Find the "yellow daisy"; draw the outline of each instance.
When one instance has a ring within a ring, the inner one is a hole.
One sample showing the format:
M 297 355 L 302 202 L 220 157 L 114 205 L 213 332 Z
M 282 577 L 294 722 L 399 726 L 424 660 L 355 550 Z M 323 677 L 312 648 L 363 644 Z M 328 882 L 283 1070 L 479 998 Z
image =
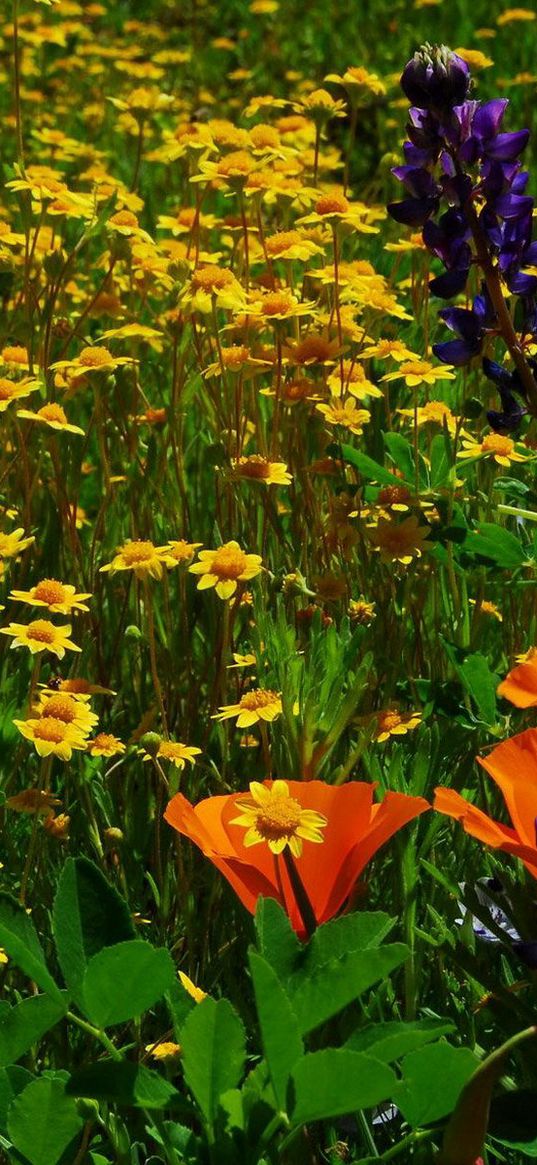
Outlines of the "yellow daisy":
M 83 650 L 69 639 L 72 629 L 70 625 L 56 626 L 48 620 L 36 620 L 27 625 L 15 623 L 11 623 L 8 627 L 0 629 L 0 633 L 13 636 L 12 649 L 22 646 L 28 647 L 32 655 L 48 650 L 59 658 L 63 658 L 67 649 L 78 652 Z
M 288 845 L 294 858 L 301 856 L 304 840 L 322 844 L 323 838 L 321 831 L 328 823 L 325 816 L 313 810 L 305 810 L 296 799 L 290 796 L 287 781 L 275 780 L 270 787 L 255 781 L 249 784 L 250 800 L 237 800 L 236 805 L 241 815 L 232 819 L 230 824 L 244 827 L 247 831 L 244 838 L 244 844 L 246 848 L 266 842 L 274 855 L 280 854 Z
M 203 590 L 215 587 L 217 595 L 226 601 L 236 593 L 238 583 L 248 581 L 257 576 L 262 571 L 262 561 L 261 556 L 254 554 L 249 554 L 242 550 L 237 542 L 233 540 L 214 550 L 203 550 L 199 552 L 199 561 L 189 567 L 190 572 L 201 576 L 198 583 L 198 589 Z
M 84 750 L 86 746 L 85 738 L 74 726 L 54 717 L 37 718 L 30 718 L 24 721 L 15 720 L 14 723 L 24 737 L 32 741 L 38 754 L 43 757 L 56 756 L 65 761 L 70 761 L 73 750 Z
M 112 562 L 101 567 L 99 571 L 114 573 L 120 571 L 132 570 L 136 577 L 142 579 L 150 576 L 159 581 L 162 577 L 164 566 L 168 565 L 167 561 L 169 552 L 168 547 L 155 547 L 150 540 L 133 540 L 125 543 L 117 549 Z
M 236 728 L 247 728 L 260 721 L 271 722 L 282 713 L 282 706 L 281 695 L 274 691 L 266 689 L 254 689 L 244 694 L 238 703 L 222 707 L 213 717 L 221 721 L 236 717 Z
M 91 593 L 76 593 L 76 588 L 71 585 L 62 583 L 54 579 L 44 579 L 26 592 L 13 589 L 9 597 L 14 600 L 38 607 L 42 606 L 55 613 L 68 614 L 73 610 L 87 612 L 89 609 L 84 600 L 91 598 Z

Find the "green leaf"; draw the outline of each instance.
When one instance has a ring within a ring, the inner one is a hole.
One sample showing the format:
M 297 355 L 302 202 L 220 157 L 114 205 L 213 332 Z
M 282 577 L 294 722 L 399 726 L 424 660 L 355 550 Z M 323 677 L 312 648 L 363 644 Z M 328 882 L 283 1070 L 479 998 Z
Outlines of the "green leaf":
M 285 1111 L 286 1093 L 289 1076 L 293 1067 L 303 1054 L 304 1051 L 297 1020 L 285 993 L 269 963 L 254 951 L 250 951 L 249 958 L 264 1055 L 267 1063 L 278 1107 L 281 1111 Z
M 531 1159 L 537 1159 L 537 1092 L 525 1089 L 504 1093 L 494 1098 L 491 1105 L 489 1127 L 490 1136 L 504 1146 L 521 1152 Z
M 430 473 L 431 489 L 438 489 L 449 481 L 450 476 L 452 472 L 452 458 L 449 439 L 447 441 L 444 433 L 440 433 L 435 436 L 431 442 L 430 457 L 431 468 Z
M 90 960 L 83 981 L 84 1010 L 90 1019 L 101 1028 L 125 1022 L 141 1015 L 156 1003 L 173 984 L 175 976 L 175 968 L 167 950 L 154 948 L 142 939 L 120 943 L 103 949 Z
M 57 1165 L 65 1152 L 82 1130 L 84 1122 L 78 1113 L 75 1100 L 66 1094 L 64 1082 L 44 1076 L 31 1082 L 16 1098 L 11 1105 L 8 1117 L 8 1134 L 16 1150 L 23 1155 L 31 1165 Z
M 10 895 L 3 892 L 0 895 L 0 944 L 18 967 L 41 988 L 63 1006 L 63 996 L 46 967 L 44 955 L 33 923 L 23 906 Z
M 0 1133 L 5 1134 L 7 1131 L 7 1118 L 9 1109 L 12 1102 L 17 1095 L 24 1090 L 29 1083 L 34 1079 L 31 1073 L 21 1066 L 13 1065 L 8 1067 L 0 1069 Z
M 178 1092 L 159 1072 L 153 1071 L 142 1065 L 126 1061 L 106 1060 L 84 1067 L 73 1075 L 67 1085 L 66 1092 L 70 1095 L 88 1097 L 121 1105 L 150 1109 L 163 1109 L 172 1105 L 186 1111 L 187 1106 Z
M 479 1060 L 468 1048 L 454 1048 L 442 1040 L 436 1044 L 411 1053 L 402 1061 L 402 1079 L 391 1096 L 412 1128 L 431 1123 L 447 1115 L 453 1110 L 464 1085 L 479 1065 Z
M 60 878 L 53 909 L 53 929 L 59 962 L 67 986 L 73 999 L 83 1008 L 82 984 L 89 960 L 103 948 L 136 938 L 136 932 L 126 903 L 110 884 L 95 864 L 85 857 L 66 860 Z
M 481 717 L 485 723 L 491 726 L 496 723 L 496 691 L 501 678 L 491 671 L 485 657 L 478 652 L 466 656 L 459 648 L 440 637 L 449 658 L 462 684 L 473 700 Z
M 351 1050 L 366 1051 L 383 1063 L 391 1063 L 414 1050 L 435 1040 L 441 1035 L 448 1034 L 454 1030 L 454 1025 L 447 1021 L 431 1019 L 408 1022 L 394 1021 L 369 1025 L 354 1032 L 346 1042 L 345 1047 Z
M 290 1090 L 293 1100 L 290 1106 L 292 1124 L 296 1126 L 317 1120 L 333 1118 L 376 1105 L 390 1096 L 397 1082 L 392 1070 L 372 1057 L 344 1049 L 327 1049 L 306 1055 L 296 1066 L 291 1077 Z
M 367 949 L 379 947 L 394 926 L 394 920 L 382 911 L 375 912 L 358 912 L 345 915 L 334 919 L 319 927 L 315 932 L 305 952 L 305 967 L 308 971 L 313 965 L 319 966 L 335 957 L 346 954 L 351 951 L 363 951 Z
M 334 456 L 341 457 L 347 462 L 355 467 L 363 477 L 370 481 L 374 481 L 384 485 L 391 485 L 412 484 L 412 481 L 406 483 L 367 455 L 359 451 L 352 446 L 345 444 L 335 446 Z
M 481 523 L 477 530 L 469 532 L 462 548 L 467 552 L 491 559 L 500 567 L 507 569 L 515 569 L 523 565 L 527 558 L 527 554 L 517 537 L 504 528 L 493 523 Z
M 287 986 L 291 1005 L 296 1014 L 301 1034 L 305 1035 L 335 1015 L 378 981 L 383 979 L 409 956 L 408 946 L 395 942 L 378 949 L 370 948 L 360 951 L 351 951 L 334 958 L 311 971 L 307 978 L 301 976 L 298 982 L 294 980 Z
M 0 1016 L 0 1066 L 3 1067 L 14 1063 L 53 1026 L 60 1020 L 67 1010 L 66 1003 L 45 995 L 36 995 L 25 999 Z
M 245 1032 L 241 1021 L 230 1003 L 224 999 L 216 1000 L 208 996 L 189 1015 L 182 1029 L 183 1064 L 185 1079 L 207 1122 L 212 1126 L 217 1113 L 221 1094 L 237 1087 L 243 1073 L 245 1058 Z
M 415 464 L 413 451 L 409 443 L 400 433 L 392 432 L 385 432 L 383 435 L 384 442 L 387 449 L 396 466 L 402 473 L 404 478 L 408 481 L 412 481 L 415 477 Z
M 304 948 L 297 938 L 291 926 L 288 916 L 281 906 L 273 899 L 260 897 L 257 904 L 255 919 L 255 924 L 259 948 L 261 953 L 275 970 L 279 978 L 283 981 L 291 975 L 296 965 L 304 955 Z

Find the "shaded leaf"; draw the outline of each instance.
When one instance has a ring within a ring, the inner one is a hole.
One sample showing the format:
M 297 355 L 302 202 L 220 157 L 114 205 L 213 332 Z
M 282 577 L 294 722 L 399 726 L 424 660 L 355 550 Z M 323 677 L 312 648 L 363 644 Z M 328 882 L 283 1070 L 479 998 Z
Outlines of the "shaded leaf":
M 390 1096 L 396 1084 L 396 1077 L 389 1067 L 366 1055 L 344 1049 L 327 1049 L 306 1055 L 296 1066 L 291 1077 L 290 1088 L 292 1099 L 290 1107 L 292 1125 L 300 1125 L 312 1121 L 336 1117 L 378 1104 Z
M 0 1016 L 0 1066 L 4 1067 L 14 1063 L 53 1026 L 62 1018 L 66 1011 L 66 1003 L 45 995 L 36 995 L 25 999 Z
M 397 1088 L 392 1094 L 392 1098 L 401 1110 L 405 1118 L 413 1128 L 439 1120 L 453 1110 L 463 1087 L 479 1065 L 479 1060 L 469 1049 L 453 1047 L 441 1040 L 439 1043 L 416 1051 L 406 1056 L 402 1062 L 402 1079 Z
M 78 1113 L 75 1100 L 66 1094 L 63 1080 L 43 1076 L 28 1084 L 12 1103 L 8 1116 L 8 1135 L 17 1151 L 22 1154 L 31 1165 L 56 1165 L 68 1148 L 81 1132 L 84 1122 Z
M 161 1109 L 172 1106 L 179 1107 L 185 1111 L 188 1107 L 178 1092 L 161 1074 L 142 1065 L 125 1061 L 106 1060 L 83 1068 L 72 1076 L 65 1090 L 70 1095 L 88 1097 L 120 1105 L 150 1109 Z
M 249 958 L 262 1041 L 263 1051 L 268 1067 L 278 1107 L 281 1111 L 285 1111 L 286 1091 L 290 1072 L 303 1053 L 303 1045 L 296 1016 L 274 970 L 261 956 L 251 950 Z
M 90 960 L 83 981 L 84 1010 L 90 1019 L 101 1028 L 127 1021 L 141 1015 L 157 1002 L 171 986 L 175 978 L 175 968 L 167 950 L 155 948 L 143 940 L 134 940 L 120 943 L 103 949 Z
M 46 967 L 44 955 L 33 923 L 23 906 L 10 895 L 2 892 L 0 896 L 0 944 L 18 967 L 44 991 L 63 1005 L 63 996 Z
M 209 1124 L 214 1122 L 218 1109 L 220 1096 L 237 1086 L 243 1073 L 245 1058 L 245 1032 L 241 1021 L 230 1003 L 224 999 L 217 1000 L 207 997 L 189 1015 L 182 1029 L 183 1067 L 186 1082 Z

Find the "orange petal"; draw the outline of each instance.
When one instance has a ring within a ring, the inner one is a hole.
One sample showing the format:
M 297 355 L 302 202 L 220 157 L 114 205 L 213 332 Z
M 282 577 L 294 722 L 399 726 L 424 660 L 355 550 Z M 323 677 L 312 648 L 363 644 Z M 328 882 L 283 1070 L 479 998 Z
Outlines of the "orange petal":
M 509 672 L 506 678 L 498 687 L 497 694 L 507 699 L 517 707 L 524 708 L 532 707 L 537 705 L 537 664 L 533 662 L 527 662 L 516 667 Z
M 478 758 L 479 762 L 492 777 L 501 790 L 505 800 L 515 829 L 522 843 L 534 847 L 536 843 L 535 822 L 537 811 L 537 730 L 530 729 L 501 743 L 486 758 Z

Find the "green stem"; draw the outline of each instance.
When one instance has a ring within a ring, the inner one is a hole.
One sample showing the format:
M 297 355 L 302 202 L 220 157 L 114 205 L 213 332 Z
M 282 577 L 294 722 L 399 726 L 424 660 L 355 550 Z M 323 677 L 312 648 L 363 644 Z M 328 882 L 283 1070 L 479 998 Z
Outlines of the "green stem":
M 95 1026 L 68 1010 L 66 1013 L 66 1017 L 79 1028 L 92 1036 L 101 1043 L 104 1048 L 108 1051 L 113 1059 L 120 1062 L 123 1058 L 120 1051 L 114 1045 L 107 1035 L 105 1031 Z

